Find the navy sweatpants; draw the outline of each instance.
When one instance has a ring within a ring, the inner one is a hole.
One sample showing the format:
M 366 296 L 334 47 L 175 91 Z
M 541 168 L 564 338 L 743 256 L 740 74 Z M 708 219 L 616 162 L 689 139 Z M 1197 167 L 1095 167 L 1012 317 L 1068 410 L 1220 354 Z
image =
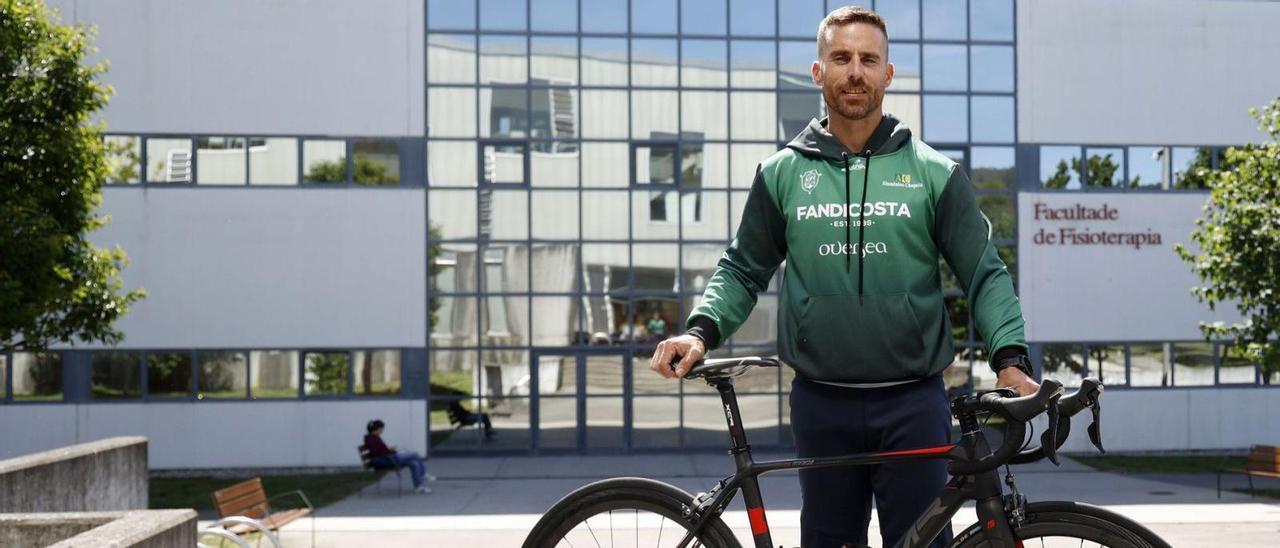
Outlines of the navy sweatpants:
M 901 385 L 877 388 L 849 388 L 826 385 L 796 377 L 790 394 L 791 422 L 799 458 L 833 456 L 852 453 L 932 447 L 949 443 L 951 437 L 949 408 L 943 381 L 937 377 Z M 874 494 L 884 548 L 893 546 L 942 489 L 947 480 L 946 460 L 921 460 L 890 464 L 800 470 L 803 505 L 801 513 L 801 545 L 805 548 L 835 548 L 844 545 L 867 546 L 870 514 Z M 931 546 L 940 548 L 949 544 L 953 533 L 948 526 Z

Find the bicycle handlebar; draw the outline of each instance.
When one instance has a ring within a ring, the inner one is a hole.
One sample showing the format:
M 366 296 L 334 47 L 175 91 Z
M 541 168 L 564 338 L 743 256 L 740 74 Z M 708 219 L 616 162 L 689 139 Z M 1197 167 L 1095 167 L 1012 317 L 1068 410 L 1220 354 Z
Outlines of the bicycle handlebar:
M 1050 453 L 1055 453 L 1065 442 L 1071 432 L 1071 417 L 1087 408 L 1091 409 L 1094 420 L 1088 428 L 1089 440 L 1104 454 L 1100 433 L 1100 403 L 1099 398 L 1105 387 L 1097 378 L 1090 377 L 1083 380 L 1079 389 L 1071 395 L 1061 397 L 1058 403 L 1058 415 L 1056 433 L 1052 441 L 1053 449 Z M 1041 446 L 1023 451 L 1010 458 L 1010 464 L 1023 464 L 1037 461 L 1045 457 L 1047 452 L 1045 446 L 1051 444 L 1049 429 L 1041 437 Z
M 990 454 L 973 461 L 953 461 L 947 466 L 951 475 L 972 475 L 995 469 L 1011 459 L 1021 449 L 1025 435 L 1026 423 L 1043 412 L 1055 409 L 1062 392 L 1061 382 L 1046 378 L 1035 393 L 1019 397 L 1010 389 L 999 389 L 972 396 L 956 398 L 952 403 L 952 413 L 958 417 L 981 412 L 993 413 L 1006 419 L 1007 429 L 1001 446 Z

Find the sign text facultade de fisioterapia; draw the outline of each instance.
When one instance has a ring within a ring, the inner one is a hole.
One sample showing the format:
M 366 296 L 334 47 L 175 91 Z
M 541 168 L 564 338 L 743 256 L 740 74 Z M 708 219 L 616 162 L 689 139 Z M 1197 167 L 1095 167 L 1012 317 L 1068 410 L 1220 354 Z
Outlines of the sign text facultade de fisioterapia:
M 1044 203 L 1038 202 L 1034 205 L 1034 220 L 1040 222 L 1067 221 L 1076 226 L 1040 227 L 1031 239 L 1034 245 L 1086 245 L 1129 246 L 1139 250 L 1145 246 L 1162 246 L 1161 234 L 1148 229 L 1142 232 L 1131 232 L 1107 230 L 1097 230 L 1089 226 L 1077 226 L 1081 223 L 1113 223 L 1119 221 L 1120 215 L 1117 208 L 1109 206 L 1105 203 L 1098 207 L 1090 207 L 1078 203 L 1071 207 L 1053 208 Z

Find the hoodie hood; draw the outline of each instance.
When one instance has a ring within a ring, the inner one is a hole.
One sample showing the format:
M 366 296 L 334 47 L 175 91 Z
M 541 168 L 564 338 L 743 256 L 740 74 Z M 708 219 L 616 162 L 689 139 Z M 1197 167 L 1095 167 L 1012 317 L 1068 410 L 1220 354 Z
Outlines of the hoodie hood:
M 885 112 L 880 123 L 869 139 L 863 151 L 850 151 L 827 130 L 828 119 L 812 119 L 806 128 L 787 144 L 787 147 L 807 156 L 820 158 L 835 162 L 843 162 L 842 152 L 851 157 L 865 154 L 868 150 L 873 155 L 882 155 L 894 152 L 906 144 L 910 139 L 910 129 L 894 116 Z

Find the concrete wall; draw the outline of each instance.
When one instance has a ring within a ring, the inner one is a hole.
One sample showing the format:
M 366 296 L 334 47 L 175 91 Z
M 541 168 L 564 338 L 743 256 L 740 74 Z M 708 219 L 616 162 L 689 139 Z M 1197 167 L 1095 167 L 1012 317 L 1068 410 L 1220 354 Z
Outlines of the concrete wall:
M 132 262 L 122 273 L 126 288 L 144 287 L 149 293 L 116 325 L 126 336 L 120 348 L 157 348 L 422 347 L 425 343 L 425 222 L 423 189 L 169 188 L 105 188 L 100 213 L 112 216 L 110 224 L 90 236 L 98 246 L 122 246 Z
M 57 548 L 95 548 L 105 546 L 143 548 L 165 548 L 194 545 L 196 541 L 196 514 L 193 509 L 122 512 L 40 513 L 0 515 L 0 546 L 49 546 Z
M 1132 0 L 1118 3 L 1105 0 L 1058 2 L 1050 0 L 1018 0 L 1017 8 L 1018 140 L 1046 143 L 1234 145 L 1265 138 L 1246 109 L 1263 106 L 1280 93 L 1280 71 L 1273 70 L 1274 52 L 1280 51 L 1280 33 L 1275 33 L 1275 22 L 1280 19 L 1280 3 L 1239 0 Z
M 268 2 L 237 0 L 220 2 L 132 0 L 105 2 L 86 0 L 56 0 L 49 3 L 61 9 L 64 22 L 97 25 L 98 60 L 110 60 L 110 71 L 104 79 L 118 91 L 102 114 L 111 132 L 254 133 L 404 136 L 423 136 L 423 2 L 419 0 Z
M 298 402 L 234 402 L 25 405 L 7 407 L 0 415 L 0 456 L 9 457 L 112 436 L 136 435 L 147 436 L 147 461 L 153 469 L 359 466 L 355 447 L 361 443 L 367 421 L 378 417 L 388 424 L 384 436 L 390 444 L 421 453 L 425 452 L 426 406 L 422 400 L 314 401 Z
M 0 513 L 105 511 L 146 509 L 148 505 L 148 478 L 147 439 L 139 437 L 119 437 L 53 449 L 0 462 Z M 19 448 L 34 424 L 43 429 L 62 429 L 61 425 L 32 420 L 13 430 L 7 423 L 2 438 L 6 440 L 5 456 L 30 452 Z

